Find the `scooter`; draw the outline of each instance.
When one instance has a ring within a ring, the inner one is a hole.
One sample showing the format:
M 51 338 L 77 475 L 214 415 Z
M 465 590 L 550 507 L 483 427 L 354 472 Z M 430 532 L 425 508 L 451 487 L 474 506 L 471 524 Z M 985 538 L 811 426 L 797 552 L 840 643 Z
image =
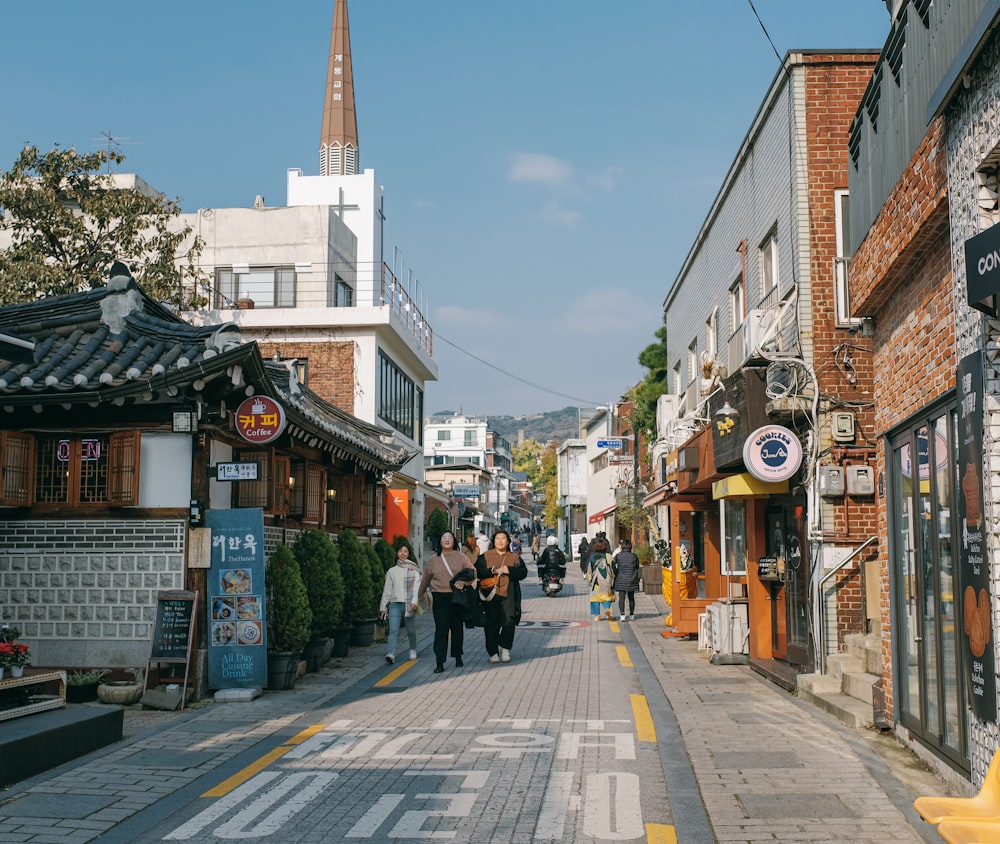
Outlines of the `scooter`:
M 545 573 L 542 578 L 542 587 L 544 592 L 547 597 L 554 597 L 563 587 L 563 578 L 555 573 Z

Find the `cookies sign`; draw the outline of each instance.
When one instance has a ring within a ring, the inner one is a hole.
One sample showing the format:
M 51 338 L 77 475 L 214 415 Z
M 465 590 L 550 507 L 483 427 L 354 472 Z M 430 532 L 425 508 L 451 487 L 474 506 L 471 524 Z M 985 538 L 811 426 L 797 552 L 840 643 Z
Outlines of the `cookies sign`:
M 983 363 L 981 354 L 975 353 L 960 360 L 957 373 L 959 486 L 961 529 L 960 561 L 961 567 L 962 605 L 958 607 L 968 668 L 969 703 L 980 720 L 996 722 L 996 678 L 994 668 L 994 649 L 990 608 L 991 603 L 989 569 L 985 556 L 986 549 L 982 500 L 983 438 Z

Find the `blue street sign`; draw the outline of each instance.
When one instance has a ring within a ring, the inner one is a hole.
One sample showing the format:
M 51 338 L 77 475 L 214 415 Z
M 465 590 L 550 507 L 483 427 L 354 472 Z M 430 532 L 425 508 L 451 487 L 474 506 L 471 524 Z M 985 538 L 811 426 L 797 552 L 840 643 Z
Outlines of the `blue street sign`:
M 613 439 L 601 439 L 597 441 L 597 448 L 620 450 L 623 448 L 623 440 L 620 438 L 615 438 Z

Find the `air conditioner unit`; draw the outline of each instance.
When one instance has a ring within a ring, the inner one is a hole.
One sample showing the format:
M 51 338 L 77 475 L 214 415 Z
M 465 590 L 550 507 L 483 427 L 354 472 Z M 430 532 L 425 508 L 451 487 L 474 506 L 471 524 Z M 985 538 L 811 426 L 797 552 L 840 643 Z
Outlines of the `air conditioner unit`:
M 668 433 L 668 427 L 671 422 L 676 419 L 678 412 L 679 397 L 672 394 L 663 394 L 658 397 L 656 406 L 657 432 L 659 437 L 665 437 Z
M 729 346 L 729 370 L 733 372 L 747 365 L 750 361 L 761 358 L 761 350 L 777 339 L 778 319 L 778 309 L 774 308 L 751 309 L 747 312 L 746 317 L 731 339 Z

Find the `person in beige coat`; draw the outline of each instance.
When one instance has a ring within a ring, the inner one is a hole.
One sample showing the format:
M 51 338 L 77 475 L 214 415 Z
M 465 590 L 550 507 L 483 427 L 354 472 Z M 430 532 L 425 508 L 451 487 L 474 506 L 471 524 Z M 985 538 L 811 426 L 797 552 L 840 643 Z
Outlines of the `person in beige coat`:
M 416 627 L 413 618 L 418 608 L 418 597 L 421 574 L 414 562 L 409 559 L 409 549 L 405 544 L 398 549 L 396 564 L 386 574 L 383 592 L 380 603 L 380 618 L 389 620 L 386 660 L 389 664 L 394 664 L 398 633 L 404 618 L 412 619 L 405 624 L 409 645 L 409 660 L 417 660 L 417 644 Z

